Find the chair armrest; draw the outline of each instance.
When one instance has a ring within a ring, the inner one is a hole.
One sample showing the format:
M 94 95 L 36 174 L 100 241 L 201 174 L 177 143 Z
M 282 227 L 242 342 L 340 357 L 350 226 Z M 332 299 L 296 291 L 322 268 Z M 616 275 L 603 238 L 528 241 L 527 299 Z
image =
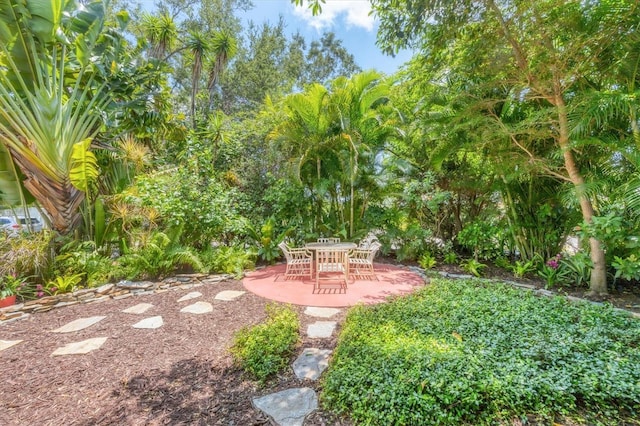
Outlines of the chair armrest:
M 312 255 L 310 251 L 304 248 L 293 248 L 288 250 L 291 256 L 295 259 L 308 258 L 312 258 Z

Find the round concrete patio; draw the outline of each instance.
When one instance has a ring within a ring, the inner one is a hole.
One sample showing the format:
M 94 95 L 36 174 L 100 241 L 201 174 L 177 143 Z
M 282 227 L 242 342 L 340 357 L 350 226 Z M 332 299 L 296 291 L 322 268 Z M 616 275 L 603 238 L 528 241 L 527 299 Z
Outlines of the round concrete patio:
M 298 305 L 325 307 L 346 307 L 358 304 L 371 304 L 383 302 L 390 296 L 408 294 L 421 287 L 425 284 L 424 279 L 418 274 L 404 267 L 375 263 L 374 268 L 378 280 L 357 279 L 349 282 L 346 292 L 340 292 L 331 289 L 323 290 L 319 293 L 314 293 L 314 281 L 310 278 L 304 280 L 298 279 L 285 279 L 284 272 L 287 265 L 281 264 L 267 267 L 247 274 L 243 280 L 243 285 L 248 291 L 268 299 Z

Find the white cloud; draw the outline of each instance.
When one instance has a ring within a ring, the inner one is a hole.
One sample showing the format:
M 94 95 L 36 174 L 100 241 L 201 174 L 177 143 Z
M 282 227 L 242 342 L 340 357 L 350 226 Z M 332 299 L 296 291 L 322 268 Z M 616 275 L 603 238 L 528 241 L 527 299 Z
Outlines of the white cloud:
M 317 16 L 312 16 L 312 12 L 307 6 L 307 1 L 304 6 L 295 7 L 294 14 L 299 17 L 318 30 L 329 28 L 335 25 L 337 19 L 343 15 L 346 23 L 350 27 L 358 27 L 370 31 L 374 30 L 375 17 L 368 15 L 372 8 L 368 0 L 328 0 L 322 5 L 322 13 Z

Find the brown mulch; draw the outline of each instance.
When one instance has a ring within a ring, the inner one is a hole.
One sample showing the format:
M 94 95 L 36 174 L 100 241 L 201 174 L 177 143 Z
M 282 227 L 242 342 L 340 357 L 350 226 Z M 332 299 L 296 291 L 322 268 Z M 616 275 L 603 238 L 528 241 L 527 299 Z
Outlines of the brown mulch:
M 240 281 L 230 280 L 193 289 L 172 290 L 161 293 L 91 304 L 71 306 L 33 315 L 26 320 L 0 325 L 0 340 L 24 340 L 20 344 L 0 352 L 0 373 L 3 377 L 0 388 L 0 425 L 261 425 L 274 424 L 267 416 L 252 406 L 251 398 L 294 387 L 311 387 L 319 391 L 319 382 L 297 379 L 290 368 L 263 387 L 248 379 L 234 366 L 228 350 L 235 332 L 244 326 L 260 323 L 265 317 L 265 305 L 269 302 L 248 292 L 237 300 L 228 302 L 214 300 L 214 295 L 223 290 L 244 290 Z M 87 354 L 52 357 L 51 353 L 60 346 L 94 337 L 109 337 L 100 349 Z M 640 290 L 637 285 L 614 290 L 609 301 L 619 307 L 640 311 Z M 177 302 L 178 298 L 191 291 L 199 291 L 204 295 L 200 299 L 214 304 L 214 311 L 204 315 L 183 314 L 178 310 L 196 300 Z M 300 313 L 302 341 L 297 355 L 304 347 L 335 348 L 336 339 L 308 339 L 305 331 L 308 324 L 320 320 L 302 314 L 304 307 L 293 306 Z M 106 316 L 104 320 L 82 331 L 65 334 L 50 333 L 55 329 L 75 319 L 97 315 Z M 305 425 L 350 425 L 349 421 L 319 409 L 306 419 Z M 161 314 L 165 325 L 155 330 L 135 329 L 130 326 L 143 318 Z M 152 303 L 154 307 L 142 315 L 125 314 L 121 311 L 138 303 Z M 344 309 L 334 319 L 341 323 L 347 313 Z M 524 278 L 523 282 L 542 284 L 540 280 Z M 500 278 L 514 280 L 512 276 L 500 276 L 501 272 L 492 270 Z M 575 295 L 587 289 L 566 291 Z
M 25 341 L 0 353 L 0 372 L 3 378 L 0 388 L 0 425 L 193 425 L 273 425 L 267 416 L 252 406 L 251 398 L 294 387 L 318 387 L 317 382 L 297 379 L 290 369 L 261 388 L 234 366 L 228 351 L 234 333 L 242 327 L 264 321 L 266 300 L 248 292 L 231 303 L 214 300 L 215 295 L 222 290 L 244 290 L 240 281 L 226 281 L 189 290 L 175 290 L 155 294 L 83 305 L 76 305 L 32 315 L 29 319 L 0 326 L 0 339 Z M 66 344 L 96 337 L 109 337 L 100 349 L 84 355 L 50 356 L 54 350 Z M 304 307 L 293 306 L 300 314 L 302 347 L 334 348 L 336 339 L 308 339 L 304 331 L 309 323 L 319 320 L 302 314 Z M 91 316 L 107 316 L 102 321 L 84 330 L 66 334 L 50 333 L 55 329 L 76 319 Z M 198 300 L 208 301 L 214 305 L 214 311 L 203 315 L 179 313 L 181 308 Z M 161 314 L 165 325 L 155 330 L 135 329 L 130 327 L 143 318 Z M 328 413 L 318 412 L 310 416 L 305 425 L 341 424 Z M 126 314 L 121 311 L 138 303 L 149 303 L 155 306 L 142 315 Z M 204 296 L 195 300 L 177 302 L 178 298 L 191 291 L 200 291 Z M 343 309 L 334 319 L 341 321 L 346 313 Z

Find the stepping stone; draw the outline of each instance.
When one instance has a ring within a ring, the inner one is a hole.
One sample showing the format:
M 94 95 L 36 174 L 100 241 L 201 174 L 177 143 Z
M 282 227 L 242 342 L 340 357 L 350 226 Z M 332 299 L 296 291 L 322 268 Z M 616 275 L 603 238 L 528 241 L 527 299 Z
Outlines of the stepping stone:
M 161 316 L 153 316 L 155 317 L 150 317 L 142 320 L 132 326 L 133 328 L 144 329 L 155 329 L 161 327 L 163 324 L 163 320 Z
M 307 329 L 307 333 L 308 337 L 313 338 L 329 338 L 332 334 L 336 327 L 337 323 L 336 321 L 317 321 L 314 323 L 309 325 Z
M 305 348 L 301 355 L 294 361 L 293 366 L 294 372 L 297 377 L 301 379 L 317 380 L 321 374 L 328 366 L 328 360 L 332 351 L 327 349 L 309 348 Z
M 122 312 L 126 313 L 137 314 L 142 314 L 146 312 L 149 309 L 153 307 L 153 305 L 148 303 L 140 303 L 124 310 Z
M 10 341 L 6 340 L 0 340 L 0 351 L 2 351 L 11 347 L 23 341 L 23 340 Z
M 294 388 L 257 398 L 252 399 L 254 406 L 273 418 L 278 425 L 283 426 L 302 426 L 304 420 L 307 415 L 317 409 L 318 405 L 317 397 L 315 391 L 310 388 Z
M 202 293 L 198 292 L 191 292 L 178 299 L 178 302 L 180 302 L 197 298 L 202 296 Z
M 304 312 L 306 315 L 315 317 L 328 318 L 340 312 L 340 309 L 333 308 L 311 307 L 307 307 Z
M 105 316 L 95 316 L 93 317 L 82 318 L 71 322 L 57 329 L 52 331 L 56 333 L 67 333 L 81 330 L 89 327 L 106 318 Z
M 214 311 L 213 310 L 213 306 L 207 302 L 197 302 L 187 306 L 181 309 L 180 312 L 190 313 L 197 314 L 202 314 Z
M 226 290 L 217 294 L 215 297 L 216 300 L 231 301 L 235 299 L 244 294 L 245 294 L 245 291 L 240 291 Z
M 102 337 L 100 338 L 94 338 L 88 339 L 83 341 L 70 343 L 62 347 L 57 349 L 53 352 L 51 356 L 56 356 L 78 354 L 85 354 L 92 351 L 100 348 L 104 344 L 108 337 Z

